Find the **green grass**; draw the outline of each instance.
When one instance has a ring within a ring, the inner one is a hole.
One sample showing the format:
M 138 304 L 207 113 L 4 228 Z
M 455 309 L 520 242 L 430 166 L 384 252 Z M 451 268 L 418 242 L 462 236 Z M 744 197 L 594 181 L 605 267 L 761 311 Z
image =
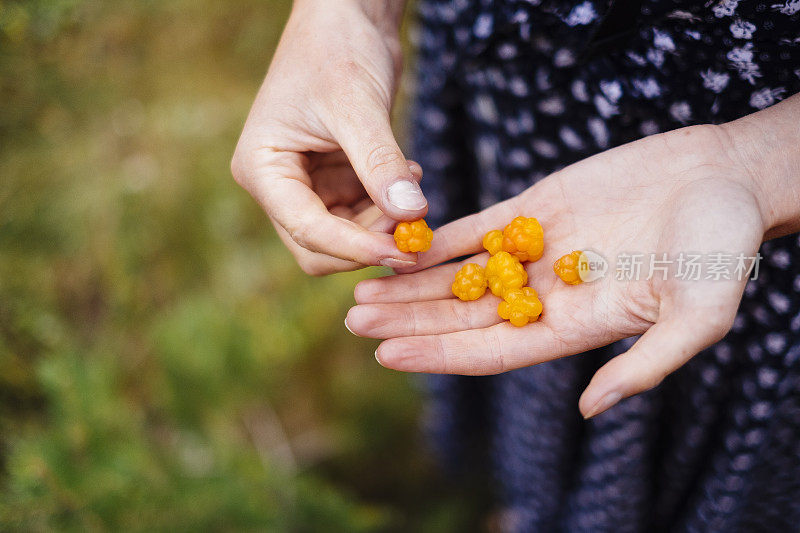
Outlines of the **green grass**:
M 229 177 L 229 161 L 240 129 L 288 13 L 289 2 L 185 0 L 176 1 L 0 0 L 0 271 L 0 530 L 49 531 L 169 530 L 366 531 L 400 530 L 455 531 L 473 524 L 476 512 L 455 493 L 447 497 L 421 447 L 417 424 L 421 399 L 410 377 L 380 368 L 372 357 L 375 343 L 348 335 L 342 324 L 356 282 L 374 271 L 312 279 L 300 272 L 253 201 Z

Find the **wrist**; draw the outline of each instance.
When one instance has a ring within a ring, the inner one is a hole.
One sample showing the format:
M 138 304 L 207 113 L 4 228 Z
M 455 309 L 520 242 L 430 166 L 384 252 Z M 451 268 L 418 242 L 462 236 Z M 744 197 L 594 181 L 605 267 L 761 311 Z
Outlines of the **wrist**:
M 765 240 L 800 231 L 800 98 L 795 96 L 775 106 L 719 126 L 728 142 L 731 160 L 743 167 L 749 187 L 758 203 L 766 231 Z

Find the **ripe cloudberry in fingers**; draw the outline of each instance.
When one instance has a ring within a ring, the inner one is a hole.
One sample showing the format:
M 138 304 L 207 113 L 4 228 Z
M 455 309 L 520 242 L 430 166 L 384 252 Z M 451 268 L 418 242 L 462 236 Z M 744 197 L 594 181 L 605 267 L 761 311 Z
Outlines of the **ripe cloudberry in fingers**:
M 490 257 L 485 268 L 486 282 L 494 295 L 501 297 L 509 290 L 522 288 L 527 282 L 528 278 L 527 273 L 523 266 L 517 258 L 504 250 Z
M 482 243 L 484 247 L 490 254 L 490 255 L 494 255 L 501 251 L 502 251 L 503 239 L 503 233 L 499 230 L 492 230 L 487 233 L 483 238 Z
M 572 252 L 563 256 L 556 261 L 553 266 L 554 271 L 566 284 L 575 285 L 579 284 L 583 281 L 580 276 L 580 268 L 583 256 L 583 251 L 572 251 Z
M 514 255 L 521 261 L 535 261 L 542 257 L 544 244 L 542 227 L 536 218 L 531 218 L 520 216 L 513 219 L 503 230 L 503 240 L 502 249 Z
M 394 238 L 399 250 L 403 252 L 423 252 L 430 249 L 433 236 L 433 231 L 429 228 L 424 219 L 420 219 L 410 222 L 402 222 L 398 224 L 394 232 Z
M 454 281 L 451 286 L 453 294 L 463 301 L 471 301 L 476 300 L 485 294 L 487 283 L 484 270 L 479 264 L 471 263 L 465 265 L 456 273 Z
M 503 301 L 498 304 L 498 315 L 505 320 L 509 320 L 511 324 L 517 327 L 523 326 L 531 322 L 537 321 L 542 311 L 542 304 L 535 290 L 530 287 L 522 287 L 524 288 L 509 290 L 506 294 Z

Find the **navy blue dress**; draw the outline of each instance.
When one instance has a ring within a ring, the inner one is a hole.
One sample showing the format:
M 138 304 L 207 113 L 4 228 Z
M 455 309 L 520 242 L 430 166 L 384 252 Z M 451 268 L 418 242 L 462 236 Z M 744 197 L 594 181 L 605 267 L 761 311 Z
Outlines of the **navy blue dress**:
M 607 531 L 800 532 L 800 240 L 794 235 L 764 243 L 759 278 L 748 285 L 732 332 L 722 341 L 698 355 L 654 390 L 626 400 L 593 420 L 583 421 L 576 406 L 579 395 L 597 368 L 631 344 L 630 340 L 584 354 L 490 377 L 431 376 L 427 427 L 445 464 L 454 472 L 487 463 L 496 486 L 502 526 L 507 531 Z M 644 136 L 692 124 L 725 122 L 759 110 L 800 91 L 800 0 L 668 1 L 418 0 L 419 21 L 415 36 L 419 48 L 412 149 L 425 171 L 424 189 L 431 204 L 429 220 L 438 225 L 515 195 L 548 174 L 585 157 Z

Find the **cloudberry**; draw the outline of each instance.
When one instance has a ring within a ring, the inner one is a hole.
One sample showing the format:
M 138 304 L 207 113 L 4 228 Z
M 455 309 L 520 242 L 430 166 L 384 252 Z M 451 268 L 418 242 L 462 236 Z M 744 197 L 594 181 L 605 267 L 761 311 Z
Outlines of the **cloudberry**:
M 402 222 L 397 225 L 394 234 L 395 241 L 399 250 L 403 252 L 423 252 L 429 250 L 433 236 L 433 232 L 427 225 L 424 219 L 420 219 L 410 222 Z
M 502 249 L 514 255 L 521 261 L 535 261 L 541 258 L 544 246 L 543 233 L 542 227 L 536 218 L 530 218 L 519 216 L 513 219 L 503 230 L 503 238 Z
M 502 250 L 503 238 L 503 233 L 499 230 L 492 230 L 487 233 L 483 238 L 482 243 L 484 247 L 491 255 L 495 255 Z
M 500 251 L 495 255 L 491 256 L 487 262 L 485 273 L 488 285 L 492 293 L 502 298 L 506 291 L 513 289 L 520 289 L 527 283 L 528 277 L 524 267 L 516 257 L 504 251 Z
M 520 327 L 528 323 L 537 321 L 542 311 L 542 304 L 535 290 L 530 287 L 524 287 L 520 289 L 509 290 L 506 294 L 503 301 L 498 304 L 498 315 L 505 320 L 509 320 L 513 326 Z
M 451 286 L 453 294 L 463 301 L 471 301 L 476 300 L 485 294 L 487 283 L 484 270 L 479 264 L 471 263 L 465 265 L 456 273 L 454 281 Z
M 554 271 L 566 284 L 575 285 L 582 283 L 582 279 L 580 277 L 579 270 L 583 255 L 582 251 L 572 251 L 572 252 L 563 256 L 556 261 L 553 266 Z

